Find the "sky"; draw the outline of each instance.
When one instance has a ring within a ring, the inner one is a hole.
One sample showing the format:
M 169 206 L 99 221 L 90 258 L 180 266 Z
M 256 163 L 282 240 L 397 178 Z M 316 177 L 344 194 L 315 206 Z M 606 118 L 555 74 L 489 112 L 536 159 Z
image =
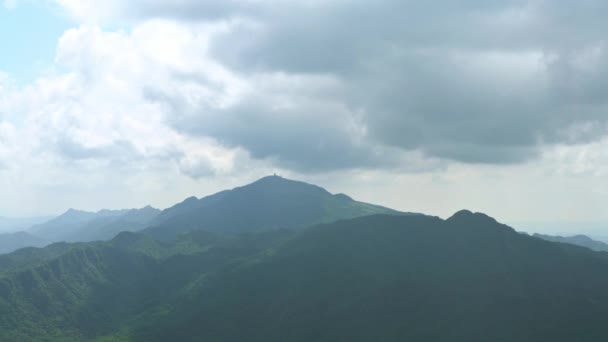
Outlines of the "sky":
M 199 197 L 254 181 L 275 172 L 289 178 L 307 181 L 361 200 L 400 209 L 445 217 L 462 208 L 487 213 L 505 222 L 559 222 L 563 223 L 608 222 L 608 83 L 607 2 L 599 0 L 508 0 L 504 1 L 472 0 L 434 2 L 406 0 L 359 1 L 355 0 L 228 0 L 224 1 L 190 0 L 4 0 L 0 7 L 0 216 L 53 215 L 71 208 L 90 210 L 153 206 L 164 208 L 193 195 Z

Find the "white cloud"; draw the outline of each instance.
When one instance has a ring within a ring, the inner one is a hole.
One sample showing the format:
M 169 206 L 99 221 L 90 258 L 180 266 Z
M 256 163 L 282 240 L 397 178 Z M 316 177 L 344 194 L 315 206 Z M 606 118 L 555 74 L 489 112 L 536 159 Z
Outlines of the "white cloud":
M 189 90 L 190 85 L 174 75 L 194 73 L 205 79 L 207 84 L 197 84 L 198 89 L 190 89 L 191 96 L 212 99 L 230 98 L 235 79 L 204 56 L 205 46 L 204 42 L 211 28 L 205 26 L 187 30 L 174 23 L 162 21 L 144 23 L 131 31 L 105 32 L 96 26 L 84 26 L 66 31 L 58 45 L 56 62 L 62 71 L 52 72 L 23 87 L 12 86 L 6 75 L 0 81 L 0 155 L 3 167 L 3 183 L 24 176 L 30 192 L 38 192 L 48 189 L 72 188 L 72 184 L 102 192 L 100 188 L 131 184 L 140 177 L 157 178 L 159 173 L 170 174 L 177 178 L 167 183 L 188 183 L 190 177 L 219 177 L 243 170 L 239 165 L 243 163 L 248 165 L 248 154 L 236 148 L 225 148 L 211 138 L 186 136 L 170 128 L 164 107 L 145 99 L 146 88 Z M 14 185 L 6 188 L 5 196 L 0 205 L 11 206 L 8 201 L 20 187 Z
M 16 0 L 4 0 L 3 2 L 3 6 L 7 9 L 12 10 L 16 8 L 18 3 L 18 1 Z
M 67 13 L 75 19 L 81 22 L 91 24 L 98 24 L 107 21 L 120 14 L 121 5 L 121 1 L 117 0 L 106 0 L 102 1 L 88 0 L 55 0 L 59 5 L 67 11 Z

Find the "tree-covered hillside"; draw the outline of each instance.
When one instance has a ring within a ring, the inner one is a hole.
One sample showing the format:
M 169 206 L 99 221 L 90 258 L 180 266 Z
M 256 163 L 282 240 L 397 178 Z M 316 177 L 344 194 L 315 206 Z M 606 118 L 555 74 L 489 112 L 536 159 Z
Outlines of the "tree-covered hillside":
M 421 215 L 409 216 L 376 215 L 320 225 L 298 231 L 282 230 L 232 235 L 196 231 L 169 242 L 155 240 L 144 234 L 122 233 L 112 241 L 77 245 L 43 262 L 4 272 L 0 277 L 0 340 L 37 341 L 45 338 L 74 340 L 179 341 L 572 341 L 599 341 L 605 336 L 605 323 L 608 319 L 608 255 L 569 245 L 550 242 L 520 234 L 485 215 L 463 211 L 446 220 Z

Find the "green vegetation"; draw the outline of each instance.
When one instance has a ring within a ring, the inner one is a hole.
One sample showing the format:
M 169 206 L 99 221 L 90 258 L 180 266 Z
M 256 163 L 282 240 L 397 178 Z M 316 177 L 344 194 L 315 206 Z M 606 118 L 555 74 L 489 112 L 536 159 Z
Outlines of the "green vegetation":
M 518 233 L 485 215 L 462 211 L 447 219 L 403 213 L 353 200 L 345 195 L 333 195 L 319 187 L 278 177 L 268 177 L 247 186 L 223 192 L 201 199 L 191 198 L 158 214 L 151 210 L 140 212 L 99 212 L 106 216 L 125 218 L 130 213 L 134 215 L 132 222 L 144 222 L 153 215 L 154 226 L 139 232 L 121 232 L 111 240 L 85 243 L 57 243 L 41 249 L 27 248 L 0 257 L 0 341 L 249 341 L 328 341 L 531 341 L 603 341 L 608 315 L 608 254 L 568 244 L 556 243 Z M 90 222 L 91 214 L 73 211 L 53 223 L 64 221 L 70 232 L 78 231 L 80 221 Z
M 110 242 L 71 245 L 65 244 L 61 252 L 51 251 L 47 260 L 33 266 L 22 265 L 0 275 L 0 340 L 7 341 L 73 340 L 85 340 L 102 337 L 112 340 L 109 336 L 129 327 L 129 323 L 150 311 L 152 315 L 172 305 L 173 301 L 182 296 L 187 289 L 207 274 L 227 264 L 253 255 L 288 237 L 290 233 L 284 231 L 267 234 L 218 237 L 210 234 L 188 234 L 171 244 L 157 242 L 144 235 L 132 233 L 122 233 Z M 125 339 L 125 336 L 114 336 L 115 340 Z
M 608 319 L 608 259 L 606 255 L 571 246 L 551 243 L 522 235 L 484 215 L 461 212 L 446 221 L 430 217 L 404 217 L 376 216 L 311 228 L 281 247 L 277 253 L 255 263 L 236 265 L 201 284 L 173 310 L 134 332 L 134 340 L 159 341 L 174 339 L 182 341 L 480 341 L 597 341 L 605 337 L 605 323 Z
M 197 231 L 182 235 L 172 242 L 158 241 L 140 233 L 122 233 L 110 242 L 64 246 L 63 252 L 35 265 L 4 273 L 0 278 L 0 341 L 74 340 L 121 341 L 521 341 L 602 341 L 608 316 L 608 255 L 565 244 L 559 244 L 520 234 L 484 215 L 462 211 L 447 220 L 419 215 L 405 216 L 375 215 L 320 225 L 298 231 L 280 230 L 231 235 Z

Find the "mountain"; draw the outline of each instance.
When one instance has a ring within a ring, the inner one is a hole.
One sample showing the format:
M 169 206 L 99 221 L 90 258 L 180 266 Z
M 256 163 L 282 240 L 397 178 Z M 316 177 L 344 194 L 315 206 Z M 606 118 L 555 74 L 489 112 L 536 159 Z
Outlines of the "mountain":
M 72 244 L 57 244 L 41 249 L 20 250 L 12 255 L 0 256 L 0 341 L 34 341 L 47 340 L 74 341 L 93 340 L 103 335 L 114 334 L 129 327 L 140 315 L 154 315 L 171 306 L 188 291 L 189 286 L 198 282 L 207 274 L 212 274 L 232 263 L 252 257 L 258 253 L 287 239 L 292 234 L 286 230 L 252 235 L 227 236 L 204 232 L 194 232 L 183 235 L 170 244 L 159 242 L 143 234 L 123 232 L 110 241 Z M 119 336 L 113 336 L 109 341 L 126 340 Z
M 160 212 L 160 210 L 148 206 L 142 209 L 118 210 L 102 210 L 95 213 L 72 209 L 52 220 L 45 223 L 30 228 L 29 232 L 33 235 L 55 242 L 63 241 L 74 242 L 82 242 L 98 240 L 107 240 L 112 238 L 121 231 L 136 231 L 145 228 Z
M 118 212 L 112 213 L 104 212 L 100 216 L 96 213 L 72 209 L 70 209 L 63 214 L 47 222 L 31 227 L 28 232 L 39 237 L 54 241 L 63 241 L 75 234 L 86 224 L 97 218 L 101 218 L 121 215 L 124 212 Z
M 60 340 L 139 341 L 400 341 L 515 341 L 522 342 L 603 341 L 608 317 L 608 255 L 572 245 L 552 242 L 521 234 L 483 214 L 461 211 L 446 220 L 422 215 L 374 215 L 324 224 L 298 230 L 276 230 L 228 235 L 200 230 L 181 235 L 172 241 L 158 241 L 145 234 L 124 232 L 110 241 L 68 245 L 49 259 L 25 265 L 23 255 L 10 270 L 0 270 L 0 340 L 13 341 Z
M 268 176 L 248 185 L 225 191 L 199 199 L 192 197 L 160 213 L 145 232 L 151 236 L 162 239 L 171 239 L 183 233 L 194 230 L 204 230 L 213 232 L 234 233 L 286 228 L 290 229 L 306 227 L 315 224 L 375 214 L 407 214 L 383 207 L 355 201 L 344 194 L 334 195 L 320 187 L 302 182 L 290 180 L 277 176 Z
M 0 234 L 0 254 L 9 253 L 21 248 L 26 247 L 42 247 L 49 243 L 48 241 L 34 236 L 26 232 L 18 232 L 14 233 L 8 233 Z
M 608 244 L 595 240 L 587 236 L 583 235 L 577 235 L 565 237 L 559 236 L 545 235 L 536 233 L 532 236 L 539 238 L 549 241 L 571 244 L 591 249 L 595 251 L 608 251 Z
M 18 218 L 0 217 L 0 233 L 12 233 L 26 230 L 28 228 L 34 225 L 41 224 L 53 218 L 51 217 L 30 217 Z
M 9 254 L 0 255 L 0 278 L 3 274 L 7 274 L 44 264 L 49 261 L 62 255 L 74 248 L 81 246 L 81 244 L 71 244 L 63 242 L 50 244 L 43 248 L 29 247 L 25 247 Z
M 84 241 L 109 240 L 121 232 L 133 232 L 141 230 L 149 226 L 150 223 L 161 211 L 150 206 L 139 209 L 132 209 L 119 216 L 114 216 L 107 218 L 99 218 L 92 221 L 81 229 L 77 236 L 70 241 Z
M 174 308 L 134 331 L 135 340 L 162 341 L 171 338 L 183 341 L 209 340 L 220 341 L 550 341 L 595 341 L 603 339 L 608 318 L 608 255 L 569 245 L 548 242 L 522 235 L 485 215 L 462 211 L 447 220 L 424 216 L 372 216 L 315 227 L 305 231 L 270 255 L 229 268 L 197 286 Z

